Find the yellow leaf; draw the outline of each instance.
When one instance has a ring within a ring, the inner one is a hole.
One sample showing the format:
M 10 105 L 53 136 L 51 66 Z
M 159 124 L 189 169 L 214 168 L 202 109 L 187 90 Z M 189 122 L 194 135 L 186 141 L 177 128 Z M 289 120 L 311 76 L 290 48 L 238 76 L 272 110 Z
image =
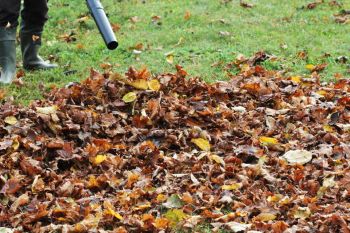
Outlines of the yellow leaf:
M 286 205 L 290 203 L 291 201 L 292 200 L 288 197 L 285 197 L 283 198 L 279 201 L 280 206 L 281 205 Z
M 210 151 L 211 147 L 209 141 L 205 139 L 201 138 L 195 138 L 197 139 L 192 139 L 191 142 L 192 142 L 198 146 L 201 150 L 206 151 Z
M 130 93 L 125 94 L 122 99 L 124 99 L 122 100 L 126 103 L 129 103 L 135 101 L 137 98 L 137 94 L 134 92 L 128 92 Z
M 247 64 L 245 64 L 241 66 L 241 71 L 245 72 L 250 70 L 250 66 Z
M 14 125 L 18 122 L 16 118 L 17 117 L 11 116 L 7 116 L 9 117 L 6 117 L 4 121 L 6 121 L 4 122 L 10 125 Z
M 223 158 L 215 154 L 211 154 L 209 157 L 210 159 L 215 161 L 215 162 L 224 166 L 225 166 L 225 162 L 224 162 Z
M 148 85 L 149 89 L 153 91 L 159 91 L 161 86 L 158 80 L 154 79 L 150 81 L 149 80 Z
M 52 105 L 54 106 L 44 107 L 36 107 L 37 113 L 45 114 L 47 115 L 56 113 L 56 112 L 58 108 L 56 105 Z
M 335 165 L 340 166 L 338 165 L 343 165 L 343 161 L 340 159 L 336 159 L 338 160 L 334 160 Z
M 173 64 L 174 60 L 174 55 L 171 53 L 167 54 L 166 55 L 166 60 L 169 64 Z
M 293 76 L 291 77 L 291 81 L 293 81 L 295 83 L 300 83 L 301 81 L 301 77 L 299 76 Z
M 330 133 L 334 132 L 334 130 L 332 126 L 328 125 L 324 125 L 323 128 L 325 132 L 329 132 Z
M 328 188 L 323 186 L 321 186 L 317 192 L 317 197 L 320 198 L 325 194 Z
M 240 183 L 236 183 L 228 185 L 223 185 L 221 188 L 224 190 L 228 190 L 233 191 L 231 190 L 236 190 L 242 187 L 242 184 Z
M 314 70 L 315 66 L 311 64 L 309 64 L 304 67 L 310 71 Z
M 178 43 L 174 46 L 179 46 L 179 45 L 183 44 L 184 40 L 184 38 L 182 37 L 180 37 Z
M 300 219 L 304 219 L 308 218 L 311 214 L 311 210 L 307 207 L 297 207 L 299 208 L 295 210 L 293 214 L 293 217 L 296 218 Z
M 246 217 L 248 214 L 248 212 L 241 211 L 243 212 L 238 211 L 234 214 L 236 214 L 236 216 L 241 217 Z
M 156 198 L 156 201 L 159 203 L 163 202 L 167 200 L 167 196 L 163 194 L 158 194 Z
M 261 213 L 255 217 L 254 220 L 257 221 L 261 221 L 265 222 L 276 219 L 276 215 L 275 214 L 267 213 Z
M 15 151 L 19 148 L 20 144 L 17 138 L 13 139 L 13 142 L 12 147 Z
M 118 219 L 121 220 L 123 220 L 123 217 L 118 213 L 114 210 L 114 206 L 112 205 L 110 201 L 106 200 L 107 201 L 104 201 L 103 205 L 104 209 L 105 207 L 104 214 L 113 216 Z
M 326 96 L 327 95 L 327 91 L 324 90 L 320 90 L 316 92 L 318 95 Z
M 95 176 L 93 175 L 92 174 L 89 178 L 89 180 L 87 186 L 88 188 L 92 188 L 99 187 L 99 185 L 98 181 L 97 181 Z
M 171 225 L 171 226 L 175 226 L 176 224 L 180 222 L 186 218 L 187 218 L 187 214 L 184 213 L 183 210 L 179 209 L 171 209 L 167 211 L 164 216 L 165 216 L 165 218 L 169 220 Z
M 151 203 L 147 202 L 147 203 L 139 205 L 133 208 L 133 210 L 138 211 L 139 210 L 143 210 L 151 207 Z
M 110 208 L 106 208 L 108 209 L 104 212 L 107 214 L 113 216 L 118 219 L 121 220 L 123 220 L 123 218 L 120 214 L 116 212 L 112 209 Z
M 146 80 L 144 79 L 138 79 L 134 81 L 129 83 L 129 85 L 130 85 L 138 89 L 147 90 L 148 88 L 148 84 Z
M 100 164 L 106 160 L 108 156 L 107 155 L 103 155 L 101 154 L 99 155 L 98 155 L 92 159 L 92 163 L 95 165 L 99 165 Z
M 278 144 L 278 140 L 274 138 L 270 137 L 261 136 L 259 139 L 260 143 L 263 145 L 274 145 Z
M 266 199 L 270 202 L 279 202 L 283 196 L 279 194 L 275 194 L 277 195 L 270 196 Z

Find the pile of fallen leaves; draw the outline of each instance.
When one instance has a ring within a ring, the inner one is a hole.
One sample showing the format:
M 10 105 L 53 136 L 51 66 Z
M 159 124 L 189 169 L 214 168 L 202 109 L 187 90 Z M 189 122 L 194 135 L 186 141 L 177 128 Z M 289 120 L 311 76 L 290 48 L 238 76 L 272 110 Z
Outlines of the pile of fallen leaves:
M 316 70 L 309 78 L 296 76 L 285 77 L 282 72 L 268 71 L 258 64 L 267 57 L 262 52 L 250 59 L 240 58 L 227 67 L 238 67 L 241 73 L 231 76 L 230 81 L 208 84 L 197 78 L 186 78 L 187 73 L 178 65 L 176 74 L 164 74 L 154 77 L 146 70 L 130 69 L 125 76 L 109 73 L 101 74 L 92 70 L 89 78 L 81 83 L 71 83 L 67 87 L 53 90 L 45 100 L 34 102 L 27 108 L 5 103 L 0 108 L 0 225 L 3 232 L 147 232 L 168 231 L 179 229 L 191 231 L 202 224 L 209 224 L 214 231 L 219 229 L 237 232 L 349 232 L 350 220 L 350 110 L 349 81 L 344 78 L 328 84 L 321 84 Z

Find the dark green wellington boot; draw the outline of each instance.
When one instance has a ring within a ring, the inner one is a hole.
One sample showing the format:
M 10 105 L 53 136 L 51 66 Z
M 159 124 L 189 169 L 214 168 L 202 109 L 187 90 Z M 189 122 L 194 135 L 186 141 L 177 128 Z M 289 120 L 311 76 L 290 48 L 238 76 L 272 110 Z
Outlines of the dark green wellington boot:
M 38 32 L 38 30 L 33 31 L 31 30 L 25 30 L 23 24 L 20 31 L 21 50 L 22 52 L 23 61 L 23 65 L 24 69 L 29 70 L 50 69 L 56 68 L 58 66 L 55 64 L 49 64 L 51 63 L 45 61 L 40 57 L 38 53 L 41 46 L 41 39 L 42 31 Z
M 0 28 L 0 83 L 4 83 L 6 84 L 11 83 L 15 76 L 16 72 L 16 41 L 15 43 L 16 37 L 16 28 Z

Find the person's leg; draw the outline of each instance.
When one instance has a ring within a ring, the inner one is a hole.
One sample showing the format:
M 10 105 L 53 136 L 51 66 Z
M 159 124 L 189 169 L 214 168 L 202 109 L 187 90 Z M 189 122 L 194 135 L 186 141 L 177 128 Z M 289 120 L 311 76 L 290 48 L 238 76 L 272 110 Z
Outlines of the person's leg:
M 0 83 L 10 83 L 15 76 L 16 70 L 16 42 L 15 44 L 16 36 L 16 29 L 18 24 L 18 20 L 20 8 L 21 3 L 20 0 L 0 0 Z
M 21 1 L 19 0 L 0 0 L 0 28 L 7 27 L 11 26 L 10 27 L 14 28 L 18 26 L 18 21 L 20 9 Z
M 41 39 L 44 26 L 48 18 L 47 14 L 48 10 L 47 0 L 24 0 L 24 5 L 23 9 L 21 13 L 22 18 L 21 25 L 20 33 L 21 47 L 23 59 L 23 65 L 25 69 L 31 69 L 29 70 L 38 69 L 48 69 L 57 67 L 57 66 L 46 62 L 37 54 L 41 45 Z

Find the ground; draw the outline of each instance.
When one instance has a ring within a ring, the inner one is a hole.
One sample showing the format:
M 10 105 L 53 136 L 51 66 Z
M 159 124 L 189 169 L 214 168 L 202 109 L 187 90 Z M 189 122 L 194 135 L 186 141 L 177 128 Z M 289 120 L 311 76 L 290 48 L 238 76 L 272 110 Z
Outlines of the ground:
M 19 103 L 28 104 L 31 100 L 41 98 L 43 92 L 54 86 L 62 86 L 70 82 L 85 79 L 91 67 L 99 69 L 101 64 L 110 63 L 114 70 L 124 74 L 129 66 L 148 67 L 154 74 L 173 71 L 175 64 L 180 64 L 193 76 L 199 76 L 210 82 L 227 79 L 227 75 L 223 70 L 224 66 L 241 54 L 249 56 L 260 50 L 264 50 L 269 54 L 276 55 L 276 59 L 267 61 L 263 65 L 269 69 L 283 69 L 292 74 L 310 74 L 305 65 L 327 63 L 327 67 L 321 75 L 324 80 L 332 80 L 335 74 L 348 75 L 349 63 L 337 63 L 337 57 L 349 56 L 349 43 L 350 39 L 349 24 L 336 23 L 334 16 L 344 9 L 350 9 L 350 1 L 326 1 L 312 9 L 307 8 L 309 1 L 299 0 L 292 1 L 284 0 L 251 0 L 246 3 L 253 4 L 252 8 L 241 7 L 238 0 L 220 0 L 210 1 L 204 0 L 188 1 L 155 0 L 145 1 L 120 1 L 106 0 L 102 1 L 113 25 L 120 44 L 119 49 L 111 52 L 106 49 L 92 19 L 87 19 L 88 11 L 84 1 L 76 1 L 50 0 L 50 17 L 44 35 L 44 44 L 41 53 L 45 59 L 51 58 L 62 67 L 53 71 L 26 73 L 22 84 L 2 88 Z M 307 58 L 302 59 L 305 53 Z

